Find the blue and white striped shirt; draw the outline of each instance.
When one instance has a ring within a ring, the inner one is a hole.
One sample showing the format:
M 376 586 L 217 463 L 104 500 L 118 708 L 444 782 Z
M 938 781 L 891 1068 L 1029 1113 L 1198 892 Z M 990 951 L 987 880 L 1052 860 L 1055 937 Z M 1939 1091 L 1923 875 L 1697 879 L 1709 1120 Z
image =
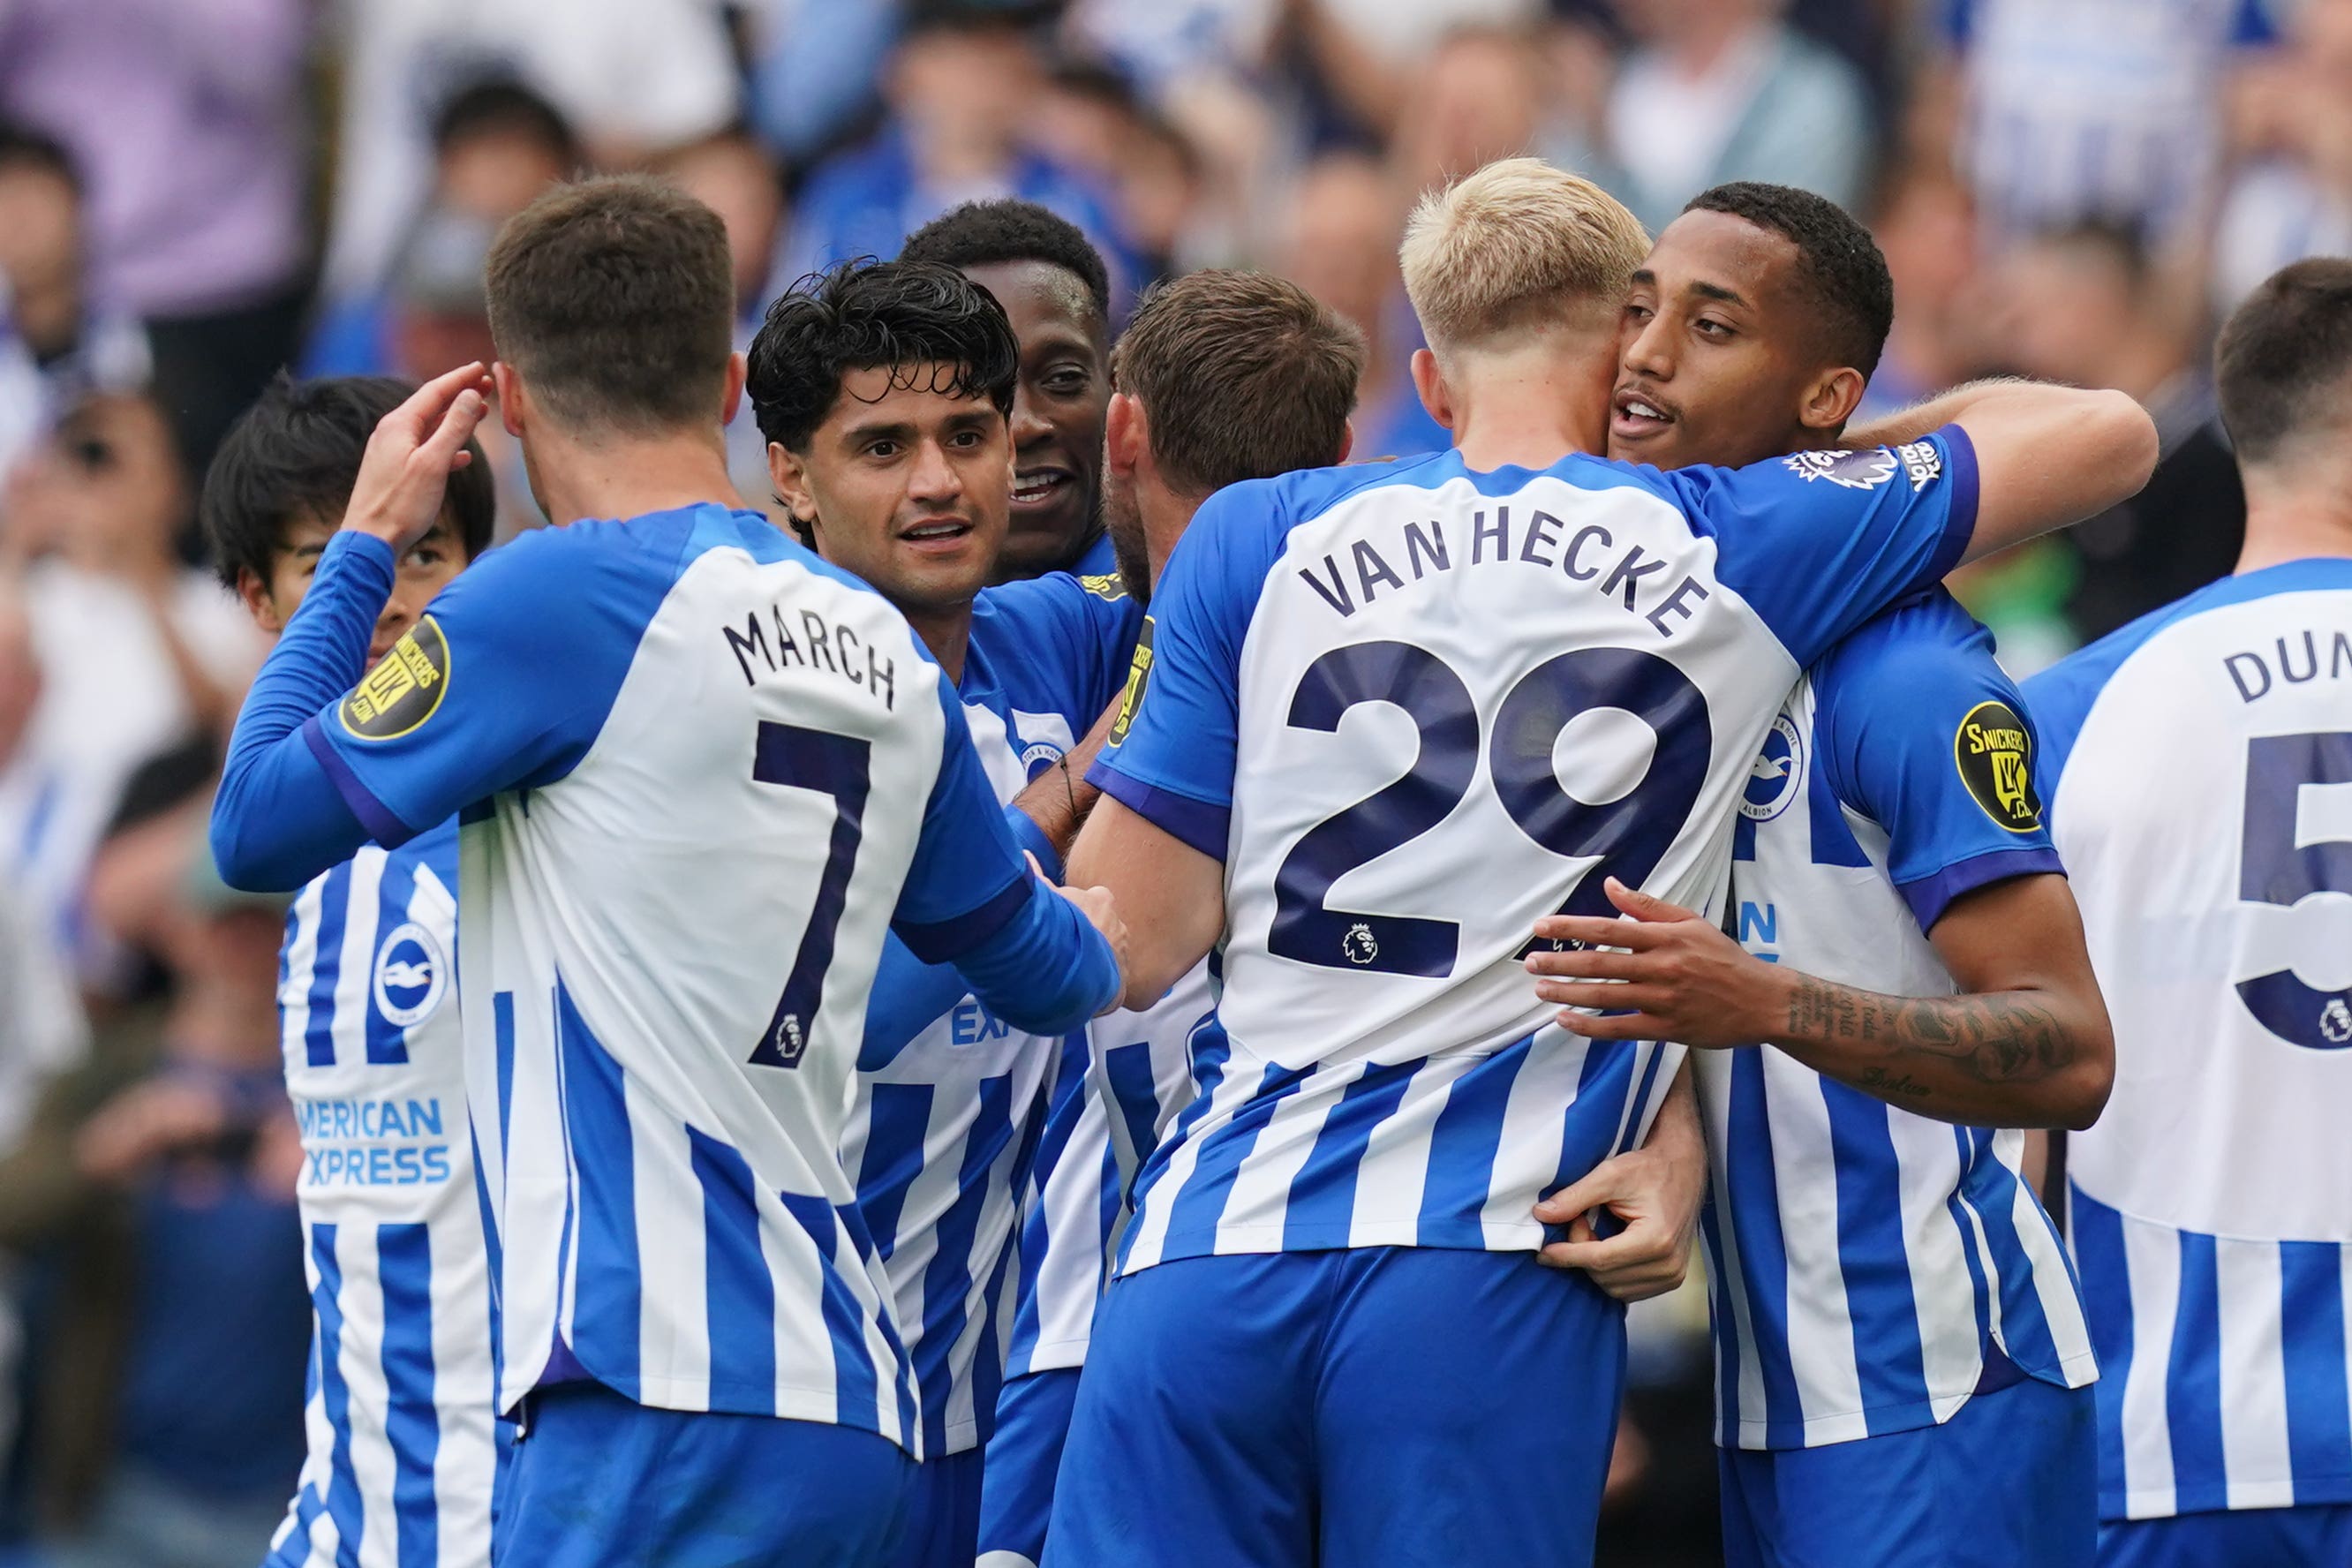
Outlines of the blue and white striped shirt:
M 487 1565 L 497 1462 L 491 1272 L 467 1111 L 462 1037 L 455 990 L 457 833 L 453 820 L 391 852 L 373 846 L 305 887 L 290 909 L 281 957 L 279 1003 L 286 1075 L 307 1158 L 298 1193 L 315 1321 L 307 1410 L 308 1452 L 294 1503 L 272 1544 L 270 1568 L 351 1563 Z
M 2045 742 L 2043 788 L 2117 1038 L 2116 1086 L 2099 1122 L 2068 1140 L 2071 1235 L 2100 1360 L 2100 1511 L 2106 1520 L 2160 1518 L 2191 1511 L 2352 1503 L 2352 560 L 2297 561 L 2219 581 L 2093 644 L 2025 684 Z
M 887 991 L 902 953 L 887 963 L 878 984 L 842 1156 L 896 1303 L 901 1334 L 912 1361 L 927 1456 L 959 1454 L 988 1439 L 1023 1282 L 1017 1242 L 1026 1194 L 1044 1173 L 1037 1157 L 1063 1040 L 1012 1030 L 969 994 L 879 1061 L 874 1021 L 898 1005 Z M 1066 754 L 1115 697 L 1139 615 L 1114 577 L 1058 575 L 989 590 L 976 604 L 958 690 L 977 752 L 1000 801 L 1009 804 L 1031 780 Z
M 2022 1134 L 1937 1122 L 1824 1077 L 1781 1051 L 1762 1047 L 1695 1055 L 1700 1105 L 1711 1148 L 1715 1200 L 1704 1215 L 1717 1376 L 1717 1442 L 1747 1449 L 1813 1447 L 1915 1428 L 1950 1418 L 2003 1358 L 2029 1375 L 2068 1387 L 2096 1375 L 2082 1307 L 2055 1228 L 2020 1173 Z M 1828 980 L 1897 995 L 1948 995 L 1954 983 L 1925 935 L 1956 897 L 2009 878 L 2059 869 L 2030 788 L 2031 732 L 1984 631 L 1940 588 L 1879 616 L 1814 666 L 1775 722 L 1741 801 L 1733 876 L 1739 937 L 1751 952 Z
M 1683 1055 L 1671 1044 L 1591 1041 L 1563 1027 L 1530 985 L 1521 959 L 1543 914 L 1607 912 L 1604 873 L 1686 905 L 1720 908 L 1737 800 L 1777 710 L 1807 663 L 1885 606 L 1938 579 L 1964 547 L 1976 520 L 1973 450 L 1957 430 L 1908 447 L 1671 474 L 1573 455 L 1545 469 L 1470 470 L 1457 452 L 1394 464 L 1297 473 L 1226 488 L 1204 503 L 1156 590 L 1130 707 L 1092 776 L 1128 807 L 1223 865 L 1227 921 L 1217 1019 L 1192 1037 L 1198 1095 L 1146 1164 L 1121 1272 L 1186 1257 L 1390 1245 L 1531 1251 L 1545 1239 L 1532 1205 L 1642 1137 Z

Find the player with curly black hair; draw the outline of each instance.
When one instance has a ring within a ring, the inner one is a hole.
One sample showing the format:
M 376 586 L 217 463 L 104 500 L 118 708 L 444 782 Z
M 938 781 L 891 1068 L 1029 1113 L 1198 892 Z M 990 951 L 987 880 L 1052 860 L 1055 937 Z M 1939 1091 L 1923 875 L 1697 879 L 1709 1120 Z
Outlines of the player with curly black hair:
M 939 261 L 851 262 L 802 281 L 774 302 L 750 351 L 749 385 L 777 493 L 822 556 L 863 577 L 902 612 L 958 690 L 977 749 L 1017 839 L 1049 866 L 1075 824 L 1076 787 L 1058 765 L 1118 693 L 1140 617 L 1114 578 L 1088 579 L 1090 591 L 1058 574 L 988 589 L 1012 509 L 1018 348 L 1007 314 L 977 281 Z M 877 973 L 843 1159 L 890 1287 L 917 1381 L 924 1455 L 910 1517 L 892 1563 L 901 1568 L 973 1563 L 983 1449 L 992 1429 L 1015 1300 L 1008 1277 L 1051 1076 L 1066 1064 L 1064 1040 L 1008 1026 L 955 980 L 943 986 L 895 947 Z

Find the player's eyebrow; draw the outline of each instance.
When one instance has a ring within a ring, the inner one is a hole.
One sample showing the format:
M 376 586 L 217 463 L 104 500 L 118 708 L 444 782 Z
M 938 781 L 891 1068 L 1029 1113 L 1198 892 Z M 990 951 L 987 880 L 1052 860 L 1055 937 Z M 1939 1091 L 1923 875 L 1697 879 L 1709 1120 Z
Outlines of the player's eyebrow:
M 1695 280 L 1690 286 L 1691 292 L 1701 297 L 1723 302 L 1745 306 L 1748 304 L 1745 298 L 1736 291 L 1726 287 L 1703 280 Z
M 853 445 L 871 440 L 887 438 L 905 444 L 911 443 L 917 434 L 916 427 L 910 421 L 875 421 L 854 424 L 844 430 L 841 437 L 845 444 Z

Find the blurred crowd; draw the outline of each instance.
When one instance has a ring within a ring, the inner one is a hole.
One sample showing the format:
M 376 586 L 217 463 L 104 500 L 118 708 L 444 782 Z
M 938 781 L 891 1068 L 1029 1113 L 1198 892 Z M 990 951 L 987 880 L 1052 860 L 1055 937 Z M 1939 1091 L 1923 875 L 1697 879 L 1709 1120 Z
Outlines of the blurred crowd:
M 2352 0 L 0 0 L 0 1563 L 196 1565 L 256 1562 L 299 1463 L 308 1310 L 291 1188 L 301 1153 L 278 1082 L 277 942 L 284 909 L 225 888 L 200 837 L 223 736 L 262 650 L 246 614 L 203 562 L 192 521 L 204 466 L 229 424 L 279 369 L 424 377 L 491 353 L 480 274 L 496 227 L 551 183 L 585 169 L 650 168 L 679 181 L 725 218 L 747 342 L 765 301 L 797 275 L 852 255 L 892 255 L 908 231 L 964 199 L 1015 194 L 1075 220 L 1108 259 L 1118 314 L 1153 280 L 1206 264 L 1250 264 L 1291 276 L 1362 328 L 1370 348 L 1354 450 L 1372 458 L 1442 447 L 1406 368 L 1419 334 L 1398 279 L 1395 247 L 1414 194 L 1496 157 L 1531 151 L 1600 179 L 1655 229 L 1701 188 L 1732 178 L 1803 184 L 1864 216 L 1889 258 L 1898 305 L 1876 407 L 2000 371 L 2126 390 L 2156 414 L 2166 457 L 2140 498 L 2069 535 L 1975 567 L 1964 591 L 2019 675 L 2230 568 L 2242 505 L 2205 369 L 2210 325 L 2252 284 L 2299 256 L 2352 251 Z M 1712 1533 L 1713 1510 L 1687 1507 L 1657 1448 L 1705 1428 L 1704 1349 L 1670 1328 L 1649 1338 L 1612 1561 L 1666 1561 Z M 502 536 L 539 522 L 518 458 L 489 424 Z M 746 413 L 730 447 L 747 500 L 768 499 L 761 444 Z

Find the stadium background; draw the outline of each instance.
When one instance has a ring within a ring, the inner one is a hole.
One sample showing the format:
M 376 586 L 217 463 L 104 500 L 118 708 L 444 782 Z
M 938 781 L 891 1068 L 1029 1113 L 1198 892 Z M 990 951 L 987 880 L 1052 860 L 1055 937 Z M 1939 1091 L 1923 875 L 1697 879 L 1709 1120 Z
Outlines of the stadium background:
M 2212 324 L 2253 281 L 2304 254 L 2352 251 L 2352 0 L 0 0 L 0 1565 L 111 1565 L 86 1539 L 109 1509 L 170 1518 L 192 1568 L 256 1563 L 298 1468 L 308 1310 L 291 1191 L 299 1146 L 274 1082 L 277 908 L 227 892 L 198 854 L 212 770 L 260 645 L 194 553 L 192 498 L 207 453 L 276 367 L 425 376 L 489 352 L 479 265 L 498 222 L 570 171 L 646 166 L 683 181 L 728 221 L 745 322 L 793 276 L 847 255 L 892 252 L 906 231 L 961 198 L 1014 193 L 1077 220 L 1110 258 L 1120 310 L 1151 280 L 1204 264 L 1244 263 L 1286 273 L 1360 324 L 1371 344 L 1356 450 L 1405 455 L 1444 441 L 1414 404 L 1405 364 L 1418 342 L 1393 256 L 1412 193 L 1496 157 L 1531 150 L 1599 178 L 1655 228 L 1702 186 L 1730 177 L 1805 184 L 1865 216 L 1895 272 L 1897 323 L 1872 398 L 1881 407 L 2000 370 L 2126 390 L 2156 414 L 2167 457 L 2129 508 L 1971 573 L 1963 590 L 2018 675 L 2229 568 L 2241 502 L 2203 366 Z M 1636 1311 L 1633 1401 L 1600 1559 L 1614 1565 L 1715 1561 L 1703 1299 L 1696 1287 Z M 519 460 L 491 429 L 504 533 L 537 524 Z M 747 498 L 767 495 L 748 413 L 732 448 Z

